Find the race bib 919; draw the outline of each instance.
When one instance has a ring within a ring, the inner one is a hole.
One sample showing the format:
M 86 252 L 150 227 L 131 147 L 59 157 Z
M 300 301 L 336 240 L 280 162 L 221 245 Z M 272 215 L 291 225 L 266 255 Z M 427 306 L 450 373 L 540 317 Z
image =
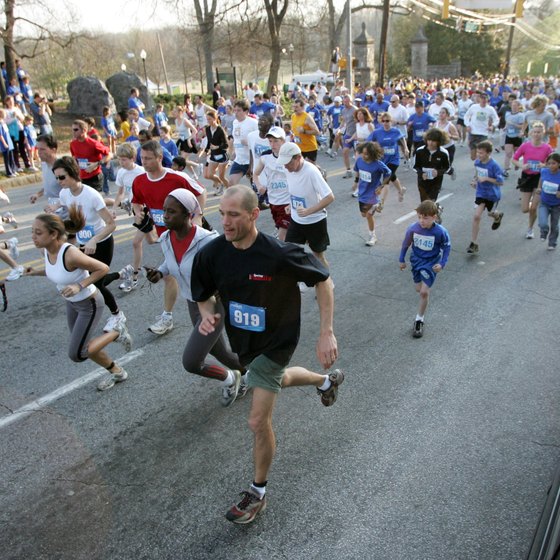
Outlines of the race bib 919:
M 263 332 L 266 326 L 265 313 L 265 309 L 261 307 L 256 307 L 230 301 L 229 306 L 229 319 L 232 326 L 245 330 L 256 332 Z

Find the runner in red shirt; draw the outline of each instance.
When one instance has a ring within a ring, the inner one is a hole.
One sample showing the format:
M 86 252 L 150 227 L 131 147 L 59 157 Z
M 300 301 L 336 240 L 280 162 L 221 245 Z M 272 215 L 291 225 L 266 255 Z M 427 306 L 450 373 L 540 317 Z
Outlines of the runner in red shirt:
M 167 229 L 163 221 L 163 204 L 170 192 L 178 188 L 185 188 L 196 196 L 202 210 L 206 200 L 206 192 L 204 188 L 186 175 L 163 167 L 162 163 L 163 155 L 159 141 L 148 141 L 141 146 L 141 160 L 146 173 L 135 178 L 132 187 L 132 203 L 135 215 L 135 225 L 142 233 L 149 234 L 154 225 L 159 236 Z M 172 310 L 178 295 L 178 288 L 177 283 L 173 276 L 166 276 L 164 290 L 164 312 L 148 330 L 159 335 L 164 334 L 173 328 Z M 202 214 L 193 218 L 194 223 L 201 225 L 202 221 Z M 149 244 L 154 239 L 146 235 Z
M 101 163 L 106 164 L 111 158 L 111 154 L 109 148 L 102 143 L 89 137 L 87 133 L 88 129 L 87 122 L 80 120 L 75 120 L 72 125 L 73 139 L 70 144 L 70 150 L 73 157 L 77 160 L 80 171 L 80 179 L 82 183 L 92 187 L 99 192 L 102 192 L 103 179 L 102 174 Z

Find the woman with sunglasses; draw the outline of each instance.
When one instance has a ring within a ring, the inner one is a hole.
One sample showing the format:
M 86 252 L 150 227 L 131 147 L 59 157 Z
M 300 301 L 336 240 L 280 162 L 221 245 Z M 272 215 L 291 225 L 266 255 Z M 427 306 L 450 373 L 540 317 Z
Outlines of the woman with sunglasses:
M 402 185 L 397 177 L 396 172 L 400 164 L 400 158 L 399 145 L 406 159 L 409 157 L 409 150 L 407 145 L 406 138 L 399 128 L 392 126 L 392 120 L 391 115 L 387 112 L 379 114 L 379 121 L 383 127 L 377 129 L 369 136 L 368 141 L 377 142 L 384 151 L 383 162 L 391 170 L 391 176 L 389 182 L 393 184 L 397 190 L 399 202 L 403 202 L 406 188 Z M 377 207 L 378 212 L 382 211 L 388 192 L 388 187 L 385 185 L 381 194 L 381 199 Z
M 56 284 L 58 292 L 65 299 L 68 324 L 70 332 L 69 357 L 73 362 L 81 362 L 90 359 L 107 370 L 108 374 L 101 380 L 97 387 L 102 392 L 127 379 L 128 375 L 126 371 L 115 363 L 103 349 L 114 340 L 122 343 L 127 353 L 131 348 L 132 340 L 123 322 L 115 323 L 112 329 L 93 339 L 93 333 L 101 318 L 102 312 L 101 296 L 96 286 L 108 272 L 108 266 L 96 259 L 89 257 L 66 241 L 68 234 L 82 231 L 86 226 L 85 215 L 76 205 L 69 207 L 69 218 L 63 222 L 59 216 L 51 214 L 42 214 L 36 217 L 32 227 L 32 239 L 35 246 L 44 251 L 45 268 L 40 270 L 26 269 L 26 276 L 46 276 Z
M 87 255 L 109 266 L 112 260 L 114 248 L 114 242 L 112 234 L 116 227 L 115 220 L 107 208 L 101 194 L 91 187 L 80 182 L 80 170 L 74 158 L 68 156 L 64 156 L 54 162 L 52 170 L 61 188 L 59 203 L 47 206 L 46 212 L 54 212 L 61 206 L 69 208 L 73 206 L 80 207 L 85 217 L 85 226 L 76 233 L 76 241 L 82 251 Z M 124 314 L 120 311 L 115 299 L 103 278 L 96 280 L 95 285 L 99 290 L 111 315 L 104 328 L 105 333 L 115 329 L 118 324 L 127 322 Z

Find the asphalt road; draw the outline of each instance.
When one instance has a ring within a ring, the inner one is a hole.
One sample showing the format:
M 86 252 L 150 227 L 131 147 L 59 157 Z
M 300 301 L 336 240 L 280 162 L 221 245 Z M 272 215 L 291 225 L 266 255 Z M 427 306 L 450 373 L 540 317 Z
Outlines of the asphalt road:
M 500 205 L 505 214 L 501 229 L 491 232 L 489 218 L 482 225 L 479 256 L 467 256 L 474 196 L 469 184 L 472 171 L 466 148 L 457 149 L 458 180 L 444 182 L 444 223 L 454 244 L 447 268 L 437 278 L 428 310 L 424 339 L 410 337 L 418 302 L 409 270 L 400 272 L 397 260 L 406 225 L 411 223 L 418 199 L 413 172 L 400 173 L 408 192 L 401 205 L 393 191 L 377 225 L 379 244 L 366 248 L 367 228 L 349 191 L 351 179 L 342 179 L 341 161 L 320 156 L 337 199 L 329 209 L 331 244 L 328 255 L 336 288 L 335 330 L 346 380 L 332 409 L 323 408 L 313 388 L 289 389 L 281 395 L 274 417 L 279 448 L 270 475 L 267 510 L 252 526 L 233 526 L 222 517 L 237 495 L 251 480 L 251 436 L 246 424 L 250 396 L 223 410 L 218 384 L 184 373 L 181 364 L 182 347 L 191 330 L 185 304 L 176 305 L 174 330 L 159 339 L 146 330 L 162 307 L 162 286 L 149 287 L 144 280 L 135 292 L 117 295 L 135 340 L 133 353 L 123 357 L 120 345 L 109 346 L 112 355 L 124 359 L 131 379 L 104 394 L 96 392 L 94 379 L 99 371 L 92 362 L 74 364 L 68 360 L 64 306 L 53 285 L 43 278 L 24 278 L 8 285 L 9 309 L 0 316 L 1 363 L 0 400 L 0 553 L 3 560 L 35 559 L 336 560 L 509 560 L 524 559 L 560 454 L 559 414 L 560 390 L 556 322 L 560 313 L 559 256 L 537 240 L 525 240 L 526 217 L 520 213 L 515 177 L 508 178 Z M 39 263 L 40 255 L 30 242 L 30 223 L 40 207 L 25 203 L 34 186 L 10 191 L 12 210 L 20 220 L 21 263 Z M 303 295 L 302 336 L 293 363 L 319 368 L 314 352 L 319 320 L 312 290 Z M 121 216 L 114 270 L 128 263 L 132 254 L 130 218 Z M 145 263 L 154 266 L 160 262 L 159 246 L 146 248 Z M 271 216 L 265 211 L 258 222 L 263 231 L 272 232 Z M 219 228 L 216 202 L 210 197 L 209 221 Z M 31 413 L 26 405 L 47 396 Z

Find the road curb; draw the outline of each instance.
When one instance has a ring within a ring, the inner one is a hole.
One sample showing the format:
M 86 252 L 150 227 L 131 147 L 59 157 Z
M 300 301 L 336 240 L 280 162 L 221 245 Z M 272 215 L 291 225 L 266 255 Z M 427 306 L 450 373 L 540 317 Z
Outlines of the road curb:
M 16 188 L 21 186 L 25 186 L 41 182 L 42 180 L 42 173 L 40 172 L 25 173 L 13 178 L 6 178 L 0 179 L 0 188 L 5 192 L 11 189 Z

